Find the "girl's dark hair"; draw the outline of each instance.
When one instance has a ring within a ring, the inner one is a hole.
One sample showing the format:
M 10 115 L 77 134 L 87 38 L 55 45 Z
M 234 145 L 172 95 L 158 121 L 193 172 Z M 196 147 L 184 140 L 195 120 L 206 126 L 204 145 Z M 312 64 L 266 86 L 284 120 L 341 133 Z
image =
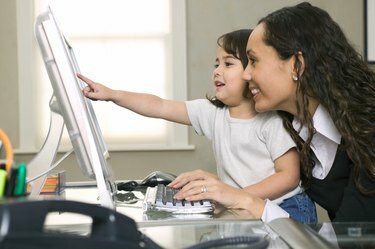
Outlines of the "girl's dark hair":
M 232 55 L 241 61 L 243 68 L 247 68 L 246 67 L 248 63 L 248 58 L 246 52 L 246 48 L 249 37 L 253 29 L 242 29 L 234 31 L 225 34 L 221 36 L 217 39 L 217 45 L 224 49 L 225 52 Z M 216 96 L 211 97 L 206 94 L 206 98 L 213 104 L 218 107 L 223 107 L 226 105 L 216 98 Z M 244 97 L 249 98 L 250 94 L 249 93 L 249 89 L 245 87 L 244 92 Z
M 314 131 L 313 121 L 308 109 L 309 104 L 308 97 L 316 98 L 320 104 L 327 109 L 335 125 L 342 136 L 342 143 L 340 147 L 346 150 L 354 165 L 354 180 L 357 187 L 363 194 L 374 195 L 375 189 L 365 189 L 361 183 L 360 174 L 361 169 L 367 174 L 371 180 L 375 181 L 375 156 L 374 152 L 375 114 L 375 73 L 366 65 L 361 56 L 349 43 L 343 32 L 337 23 L 333 21 L 327 12 L 308 3 L 304 2 L 292 7 L 287 7 L 274 12 L 263 18 L 258 22 L 264 24 L 265 29 L 264 42 L 275 49 L 281 59 L 290 59 L 293 55 L 296 60 L 295 67 L 297 71 L 301 70 L 301 63 L 298 59 L 298 53 L 302 53 L 304 61 L 304 69 L 297 82 L 297 98 L 302 103 L 296 103 L 298 115 L 302 124 L 308 127 L 309 136 L 306 142 L 302 141 L 292 126 L 293 115 L 285 112 L 279 111 L 284 121 L 284 125 L 298 145 L 301 156 L 301 178 L 305 187 L 309 187 L 312 176 L 312 162 L 309 156 L 310 152 L 310 145 Z

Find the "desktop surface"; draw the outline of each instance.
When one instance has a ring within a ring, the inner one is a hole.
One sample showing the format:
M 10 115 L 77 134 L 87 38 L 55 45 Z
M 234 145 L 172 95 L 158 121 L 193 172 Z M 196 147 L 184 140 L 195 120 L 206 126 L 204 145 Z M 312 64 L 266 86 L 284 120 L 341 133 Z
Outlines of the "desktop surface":
M 195 224 L 189 223 L 181 223 L 177 225 L 152 226 L 148 227 L 141 227 L 139 230 L 155 241 L 164 248 L 186 248 L 200 243 L 211 242 L 226 238 L 226 239 L 239 237 L 258 238 L 266 240 L 267 244 L 263 248 L 277 248 L 281 249 L 286 248 L 290 248 L 287 243 L 280 238 L 277 234 L 261 221 L 249 220 L 234 221 L 230 220 L 211 220 L 209 221 L 196 222 Z M 237 248 L 235 244 L 228 247 L 229 248 Z M 248 249 L 253 247 L 244 247 Z M 223 246 L 219 244 L 215 246 Z
M 215 211 L 213 213 L 193 214 L 175 214 L 170 212 L 156 211 L 152 211 L 144 212 L 142 208 L 144 193 L 141 191 L 133 191 L 136 198 L 135 202 L 128 203 L 124 202 L 118 202 L 115 210 L 135 220 L 139 226 L 146 226 L 162 224 L 174 224 L 182 221 L 185 222 L 193 222 L 197 221 L 218 219 L 227 220 L 248 220 L 252 218 L 249 212 L 245 210 L 228 210 L 216 205 Z M 86 184 L 81 184 L 77 187 L 67 187 L 65 190 L 65 199 L 70 200 L 94 204 L 98 204 L 99 206 L 98 193 L 95 186 L 89 186 Z M 52 219 L 48 220 L 48 224 L 60 223 L 76 223 L 80 221 L 75 218 L 61 217 L 65 215 L 60 215 Z
M 183 222 L 172 224 L 170 223 L 144 226 L 145 227 L 139 227 L 139 231 L 151 239 L 156 243 L 163 248 L 171 248 L 175 249 L 180 248 L 187 248 L 194 245 L 205 242 L 226 239 L 242 237 L 243 238 L 263 240 L 264 247 L 258 247 L 260 248 L 279 249 L 290 248 L 286 242 L 271 229 L 261 221 L 251 220 L 243 220 L 239 221 L 227 220 L 215 220 L 204 220 L 192 222 Z M 48 226 L 48 230 L 53 231 L 57 231 L 84 235 L 88 235 L 90 228 L 89 224 L 78 224 L 74 225 L 52 225 Z M 236 245 L 232 245 L 226 248 L 237 248 Z
M 267 248 L 316 248 L 317 244 L 321 248 L 375 248 L 375 223 L 324 223 L 316 225 L 303 225 L 288 219 L 280 219 L 266 224 L 259 220 L 253 219 L 246 210 L 229 210 L 218 208 L 210 215 L 175 215 L 165 212 L 143 212 L 142 205 L 143 193 L 134 193 L 139 200 L 135 203 L 118 205 L 116 211 L 129 217 L 135 221 L 139 230 L 164 248 L 185 248 L 205 241 L 236 236 L 260 236 L 268 239 L 269 244 Z M 51 229 L 57 229 L 84 234 L 89 232 L 91 219 L 83 217 L 79 218 L 62 213 L 53 215 L 46 220 L 46 228 Z M 68 200 L 80 201 L 98 204 L 96 187 L 67 188 L 65 196 Z
M 222 220 L 229 221 L 248 221 L 251 219 L 251 215 L 245 210 L 228 210 L 217 206 L 213 214 L 174 214 L 169 212 L 153 211 L 144 212 L 142 206 L 144 194 L 138 191 L 133 191 L 135 196 L 137 197 L 137 201 L 131 204 L 121 203 L 117 204 L 116 211 L 133 219 L 137 223 L 138 227 L 147 227 L 165 225 L 192 224 L 208 221 Z M 46 223 L 47 226 L 65 226 L 70 227 L 73 225 L 74 229 L 82 230 L 87 228 L 88 224 L 90 224 L 92 220 L 88 217 L 83 216 L 70 213 L 55 213 L 47 216 Z M 75 201 L 99 205 L 97 189 L 94 187 L 83 184 L 78 187 L 69 187 L 65 189 L 65 199 Z M 260 220 L 253 220 L 258 222 Z

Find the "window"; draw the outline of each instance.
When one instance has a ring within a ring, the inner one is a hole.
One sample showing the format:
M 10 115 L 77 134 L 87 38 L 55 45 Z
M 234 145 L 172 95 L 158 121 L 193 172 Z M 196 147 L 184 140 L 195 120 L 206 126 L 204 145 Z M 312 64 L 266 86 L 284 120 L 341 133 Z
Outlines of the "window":
M 49 100 L 52 94 L 52 89 L 36 43 L 30 22 L 50 4 L 64 33 L 73 47 L 82 73 L 87 76 L 112 88 L 154 94 L 164 98 L 186 100 L 185 1 L 181 0 L 79 0 L 49 1 L 35 0 L 27 3 L 17 0 L 19 47 L 20 96 L 21 134 L 20 151 L 36 151 L 43 143 L 49 129 Z M 188 127 L 161 120 L 143 117 L 111 103 L 98 101 L 93 103 L 100 126 L 110 150 L 147 149 L 185 149 L 190 148 L 187 141 Z M 71 146 L 66 133 L 63 137 L 62 146 Z

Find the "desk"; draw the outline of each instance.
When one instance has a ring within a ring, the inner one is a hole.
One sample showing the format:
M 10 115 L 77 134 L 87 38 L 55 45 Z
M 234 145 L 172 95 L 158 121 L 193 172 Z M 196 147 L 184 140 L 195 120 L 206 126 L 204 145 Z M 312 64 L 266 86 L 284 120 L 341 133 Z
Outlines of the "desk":
M 217 209 L 213 215 L 200 214 L 188 215 L 175 215 L 165 212 L 152 212 L 144 213 L 142 209 L 142 200 L 141 200 L 134 204 L 119 204 L 115 210 L 133 219 L 140 227 L 162 225 L 171 225 L 178 224 L 182 222 L 187 223 L 194 223 L 199 221 L 216 219 L 227 220 L 249 220 L 250 214 L 244 210 L 231 210 Z M 80 187 L 70 188 L 72 187 L 65 189 L 65 199 L 70 200 L 94 204 L 99 204 L 97 191 L 95 187 Z M 47 225 L 68 224 L 78 224 L 84 222 L 89 222 L 90 220 L 84 217 L 78 219 L 77 216 L 69 214 L 57 214 L 55 215 L 49 216 L 46 222 Z M 143 199 L 143 194 L 140 192 L 135 192 L 135 194 L 139 199 Z
M 259 220 L 249 219 L 249 214 L 243 211 L 235 210 L 225 210 L 220 212 L 216 212 L 212 217 L 182 216 L 178 217 L 156 214 L 144 214 L 141 207 L 141 201 L 134 205 L 125 205 L 117 207 L 117 211 L 133 219 L 137 224 L 138 229 L 164 248 L 184 248 L 201 242 L 225 237 L 238 236 L 258 236 L 267 237 L 270 243 L 268 248 L 337 248 L 337 244 L 342 248 L 375 248 L 375 223 L 342 223 L 336 224 L 326 223 L 313 226 L 308 226 L 297 223 L 289 219 L 282 219 L 273 221 L 268 224 L 265 224 Z M 48 217 L 46 223 L 46 228 L 73 232 L 77 232 L 81 234 L 88 233 L 90 227 L 91 221 L 89 217 L 77 217 L 72 214 L 63 213 L 61 214 L 54 214 Z M 95 188 L 67 188 L 65 199 L 98 204 L 97 196 L 97 192 Z M 323 236 L 318 236 L 319 232 Z
M 164 248 L 185 248 L 201 242 L 227 237 L 244 236 L 255 236 L 268 237 L 270 242 L 269 248 L 289 248 L 285 242 L 274 232 L 269 227 L 259 220 L 249 220 L 249 215 L 246 211 L 234 210 L 216 210 L 215 214 L 208 217 L 207 215 L 191 215 L 173 216 L 166 213 L 154 212 L 143 213 L 141 200 L 138 203 L 130 205 L 119 205 L 115 210 L 126 215 L 136 221 L 139 230 Z M 80 215 L 68 213 L 54 214 L 47 216 L 46 227 L 52 230 L 67 231 L 82 234 L 87 234 L 90 228 L 91 218 Z M 96 189 L 91 187 L 81 187 L 77 188 L 66 188 L 65 199 L 98 204 Z M 142 193 L 135 193 L 138 198 L 142 199 Z

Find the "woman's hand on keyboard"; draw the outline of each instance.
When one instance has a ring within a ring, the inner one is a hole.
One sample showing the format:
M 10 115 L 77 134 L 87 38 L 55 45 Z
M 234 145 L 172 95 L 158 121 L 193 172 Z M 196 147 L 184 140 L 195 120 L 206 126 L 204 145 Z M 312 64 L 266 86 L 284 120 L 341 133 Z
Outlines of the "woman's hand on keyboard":
M 198 180 L 205 180 L 214 179 L 218 180 L 218 178 L 217 176 L 213 174 L 199 169 L 200 170 L 196 170 L 188 172 L 183 173 L 177 176 L 176 179 L 171 182 L 168 186 L 172 187 L 173 188 L 181 188 L 190 182 Z
M 256 218 L 260 218 L 263 212 L 265 205 L 265 201 L 246 192 L 242 189 L 233 187 L 220 181 L 216 175 L 200 170 L 197 170 L 185 173 L 178 176 L 169 186 L 177 188 L 183 188 L 174 197 L 179 200 L 185 199 L 189 201 L 208 200 L 214 201 L 219 203 L 226 208 L 231 209 L 246 209 Z

